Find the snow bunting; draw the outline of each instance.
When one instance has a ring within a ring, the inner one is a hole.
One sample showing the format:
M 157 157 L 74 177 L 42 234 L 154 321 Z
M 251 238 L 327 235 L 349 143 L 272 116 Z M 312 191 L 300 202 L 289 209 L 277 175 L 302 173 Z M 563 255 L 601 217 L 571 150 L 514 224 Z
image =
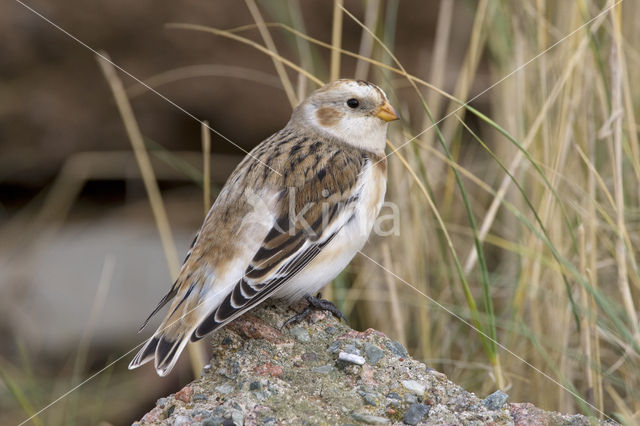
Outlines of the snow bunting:
M 210 332 L 221 327 L 269 298 L 279 298 L 291 303 L 304 298 L 317 307 L 330 309 L 334 305 L 311 296 L 336 277 L 365 244 L 384 199 L 386 187 L 386 162 L 384 152 L 388 122 L 398 118 L 383 91 L 375 85 L 364 81 L 338 80 L 318 89 L 294 109 L 291 118 L 285 127 L 255 147 L 232 173 L 209 212 L 187 255 L 177 280 L 143 325 L 166 304 L 171 302 L 168 314 L 154 334 L 131 361 L 129 368 L 133 369 L 153 359 L 158 374 L 163 377 L 170 372 L 188 341 L 197 341 Z

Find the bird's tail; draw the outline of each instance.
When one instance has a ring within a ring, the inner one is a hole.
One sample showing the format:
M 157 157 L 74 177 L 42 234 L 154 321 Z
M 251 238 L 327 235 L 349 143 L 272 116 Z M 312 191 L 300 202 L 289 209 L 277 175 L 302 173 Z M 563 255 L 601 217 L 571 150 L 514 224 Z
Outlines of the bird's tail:
M 185 329 L 184 325 L 179 321 L 167 325 L 163 323 L 149 340 L 145 344 L 136 355 L 129 365 L 128 369 L 134 369 L 154 359 L 154 366 L 159 376 L 166 376 L 171 371 L 188 342 L 193 330 Z

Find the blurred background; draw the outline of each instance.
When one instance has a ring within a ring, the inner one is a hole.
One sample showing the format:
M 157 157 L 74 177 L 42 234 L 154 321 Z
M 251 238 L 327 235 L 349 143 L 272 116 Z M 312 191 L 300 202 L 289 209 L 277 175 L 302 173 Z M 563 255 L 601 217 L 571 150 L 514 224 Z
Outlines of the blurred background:
M 20 423 L 89 377 L 85 384 L 31 420 L 32 424 L 123 424 L 139 418 L 162 396 L 176 391 L 195 376 L 186 352 L 170 377 L 159 379 L 151 367 L 128 372 L 129 353 L 157 324 L 137 335 L 138 327 L 168 289 L 176 269 L 202 221 L 206 208 L 244 153 L 287 122 L 292 106 L 323 82 L 339 77 L 368 79 L 384 88 L 403 120 L 391 126 L 390 143 L 401 148 L 389 157 L 388 199 L 400 207 L 399 235 L 372 237 L 365 255 L 358 257 L 327 291 L 357 329 L 377 328 L 403 343 L 411 354 L 482 397 L 501 387 L 516 401 L 530 401 L 543 408 L 612 418 L 630 424 L 640 422 L 639 242 L 640 166 L 639 125 L 640 3 L 631 1 L 584 0 L 557 2 L 550 0 L 312 0 L 237 1 L 233 0 L 48 2 L 7 0 L 0 5 L 0 332 L 0 424 Z M 146 184 L 158 188 L 162 199 L 151 199 L 112 92 L 91 47 L 107 54 L 119 66 L 166 98 L 119 71 L 153 169 Z M 210 153 L 204 154 L 200 119 L 212 126 Z

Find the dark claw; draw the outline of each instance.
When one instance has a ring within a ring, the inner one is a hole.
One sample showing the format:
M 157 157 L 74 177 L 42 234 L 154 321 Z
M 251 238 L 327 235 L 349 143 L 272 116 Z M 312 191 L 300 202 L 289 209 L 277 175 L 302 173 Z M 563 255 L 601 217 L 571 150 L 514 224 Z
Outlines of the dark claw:
M 304 297 L 309 304 L 303 311 L 291 317 L 283 324 L 281 328 L 284 328 L 291 324 L 300 322 L 309 316 L 312 310 L 324 310 L 331 313 L 338 318 L 346 321 L 346 318 L 342 312 L 330 301 L 321 298 L 319 293 L 317 298 L 307 294 Z
M 310 315 L 311 311 L 312 313 L 312 308 L 308 305 L 303 311 L 293 316 L 284 322 L 285 323 L 281 326 L 281 330 L 291 324 L 300 322 Z
M 342 312 L 330 301 L 321 298 L 319 293 L 317 298 L 310 295 L 306 295 L 305 298 L 311 307 L 315 308 L 318 310 L 323 310 L 328 311 L 338 318 L 346 320 L 346 318 Z

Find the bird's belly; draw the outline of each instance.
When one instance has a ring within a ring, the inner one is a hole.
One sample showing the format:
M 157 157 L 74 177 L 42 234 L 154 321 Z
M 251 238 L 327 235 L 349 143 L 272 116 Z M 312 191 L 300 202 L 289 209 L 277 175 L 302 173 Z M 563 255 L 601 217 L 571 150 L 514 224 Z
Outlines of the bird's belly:
M 323 287 L 332 280 L 345 268 L 355 255 L 363 246 L 366 241 L 366 237 L 364 238 L 353 237 L 349 231 L 343 228 L 316 258 L 285 285 L 277 293 L 274 297 L 286 299 L 290 302 L 294 302 L 300 299 L 307 294 L 314 295 Z
M 377 174 L 375 170 L 368 170 L 371 175 L 364 177 L 367 184 L 363 186 L 359 202 L 354 211 L 353 217 L 342 228 L 331 241 L 318 255 L 312 262 L 294 277 L 273 296 L 276 298 L 283 298 L 292 303 L 298 301 L 306 294 L 315 295 L 318 291 L 332 280 L 345 268 L 366 242 L 380 210 L 383 201 L 386 188 L 386 176 Z

